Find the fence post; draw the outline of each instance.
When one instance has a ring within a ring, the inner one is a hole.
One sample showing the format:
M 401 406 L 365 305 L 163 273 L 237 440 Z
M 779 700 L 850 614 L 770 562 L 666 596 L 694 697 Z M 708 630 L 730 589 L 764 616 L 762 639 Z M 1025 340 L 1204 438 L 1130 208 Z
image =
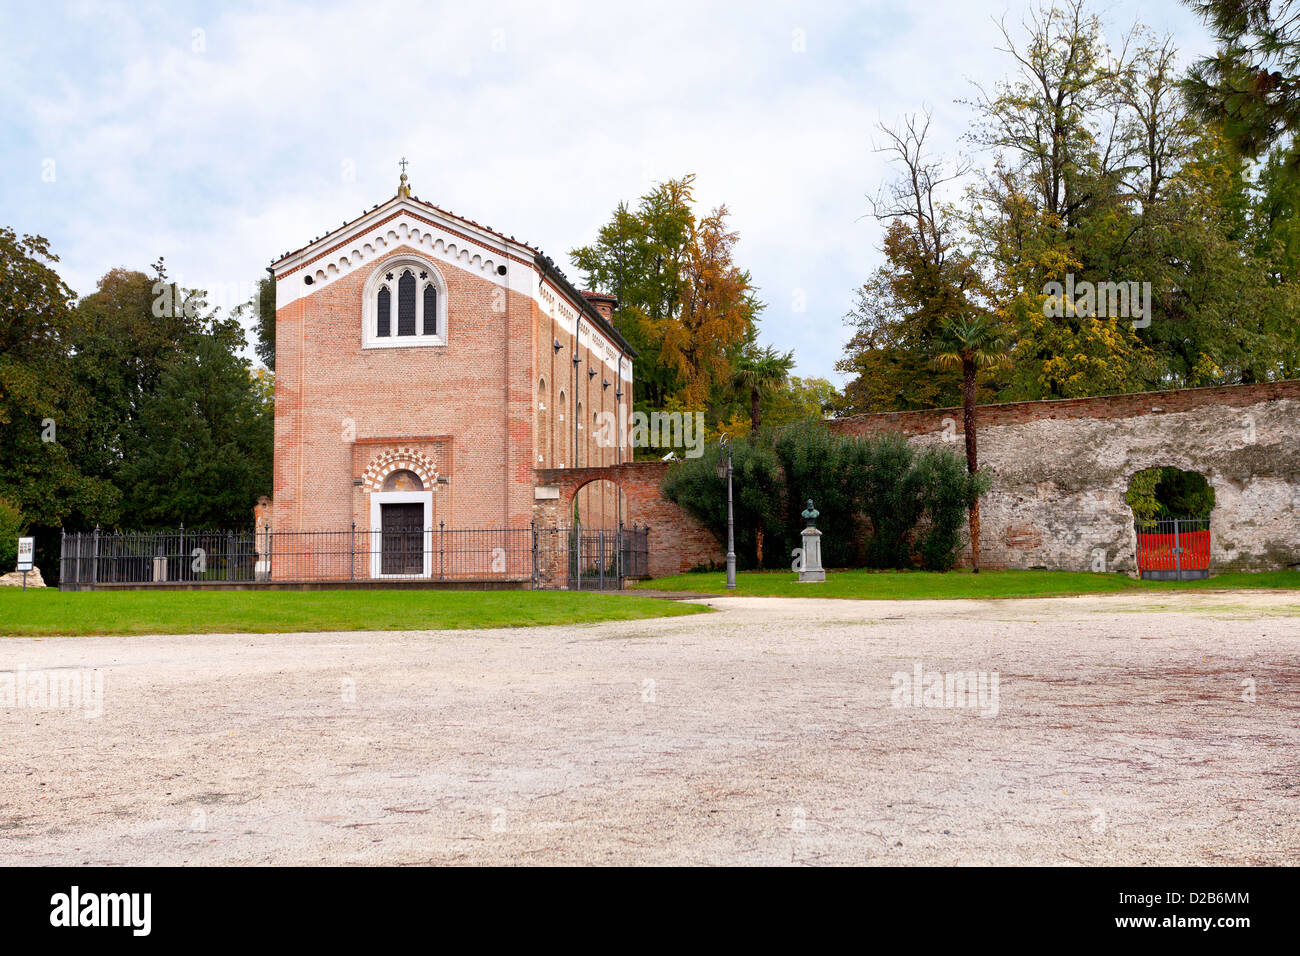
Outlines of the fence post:
M 605 566 L 605 533 L 603 528 L 600 528 L 598 536 L 599 557 L 598 582 L 598 589 L 604 591 Z
M 1180 543 L 1180 538 L 1179 519 L 1175 517 L 1173 520 L 1174 534 L 1174 553 L 1176 565 L 1176 580 L 1182 581 L 1183 577 L 1181 563 L 1181 557 L 1182 549 Z
M 355 579 L 355 521 L 351 522 L 350 545 L 349 579 Z
M 99 527 L 97 523 L 93 533 L 93 546 L 91 568 L 90 582 L 92 591 L 97 581 L 98 573 L 99 535 Z
M 532 585 L 535 590 L 539 586 L 539 579 L 538 540 L 536 522 L 535 518 L 530 521 L 531 563 L 531 573 Z
M 439 580 L 444 579 L 445 573 L 444 567 L 445 537 L 445 520 L 440 519 L 439 524 Z

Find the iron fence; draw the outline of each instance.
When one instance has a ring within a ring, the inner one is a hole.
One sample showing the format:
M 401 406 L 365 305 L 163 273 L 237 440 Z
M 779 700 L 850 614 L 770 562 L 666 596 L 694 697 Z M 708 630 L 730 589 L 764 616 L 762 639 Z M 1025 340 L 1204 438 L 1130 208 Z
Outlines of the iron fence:
M 1145 579 L 1162 580 L 1184 580 L 1209 577 L 1211 554 L 1210 518 L 1170 518 L 1136 519 L 1137 561 L 1140 576 Z
M 538 588 L 620 589 L 627 578 L 648 577 L 649 527 L 606 529 L 525 527 L 485 529 L 453 529 L 441 524 L 437 528 L 403 527 L 369 530 L 281 532 L 272 530 L 244 531 L 82 532 L 62 534 L 59 582 L 60 590 L 197 586 L 411 582 L 511 583 Z

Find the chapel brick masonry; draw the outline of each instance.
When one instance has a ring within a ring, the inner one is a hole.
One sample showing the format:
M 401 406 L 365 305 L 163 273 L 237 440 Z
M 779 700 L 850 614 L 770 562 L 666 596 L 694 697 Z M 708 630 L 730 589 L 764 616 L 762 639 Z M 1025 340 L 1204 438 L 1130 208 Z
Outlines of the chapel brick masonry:
M 540 493 L 536 470 L 617 465 L 632 459 L 631 442 L 606 426 L 631 409 L 634 351 L 611 324 L 612 297 L 577 291 L 539 250 L 411 196 L 405 175 L 396 197 L 270 265 L 277 292 L 274 490 L 268 520 L 274 532 L 381 530 L 388 508 L 402 507 L 425 528 L 529 528 Z M 576 492 L 581 519 L 589 526 L 614 528 L 624 515 L 625 500 L 603 481 Z

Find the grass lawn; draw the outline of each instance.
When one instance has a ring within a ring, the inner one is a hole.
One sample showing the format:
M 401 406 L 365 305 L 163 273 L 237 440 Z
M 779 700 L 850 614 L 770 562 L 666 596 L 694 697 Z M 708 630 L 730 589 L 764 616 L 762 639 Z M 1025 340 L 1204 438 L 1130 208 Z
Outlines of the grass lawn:
M 139 591 L 59 592 L 55 589 L 28 589 L 0 588 L 0 635 L 13 636 L 174 634 L 356 630 L 416 630 L 454 628 L 484 628 L 588 623 L 708 612 L 700 606 L 647 597 L 559 591 L 346 590 L 328 591 Z
M 828 572 L 825 583 L 799 583 L 794 572 L 742 572 L 737 575 L 737 590 L 726 592 L 724 572 L 689 573 L 642 582 L 635 586 L 643 589 L 720 595 L 879 599 L 1002 598 L 1058 596 L 1152 590 L 1265 588 L 1300 589 L 1300 571 L 1220 574 L 1205 580 L 1178 582 L 1139 581 L 1125 575 L 1058 571 L 983 571 L 977 575 L 964 570 L 942 573 L 854 570 Z

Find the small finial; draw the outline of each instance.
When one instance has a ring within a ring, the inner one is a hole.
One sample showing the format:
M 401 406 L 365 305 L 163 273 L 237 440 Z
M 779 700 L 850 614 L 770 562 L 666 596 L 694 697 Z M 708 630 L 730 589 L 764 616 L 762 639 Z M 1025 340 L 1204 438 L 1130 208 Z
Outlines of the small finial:
M 405 170 L 409 162 L 403 157 L 399 163 L 402 170 L 398 192 L 398 197 L 411 197 L 411 191 L 408 182 L 408 178 Z

